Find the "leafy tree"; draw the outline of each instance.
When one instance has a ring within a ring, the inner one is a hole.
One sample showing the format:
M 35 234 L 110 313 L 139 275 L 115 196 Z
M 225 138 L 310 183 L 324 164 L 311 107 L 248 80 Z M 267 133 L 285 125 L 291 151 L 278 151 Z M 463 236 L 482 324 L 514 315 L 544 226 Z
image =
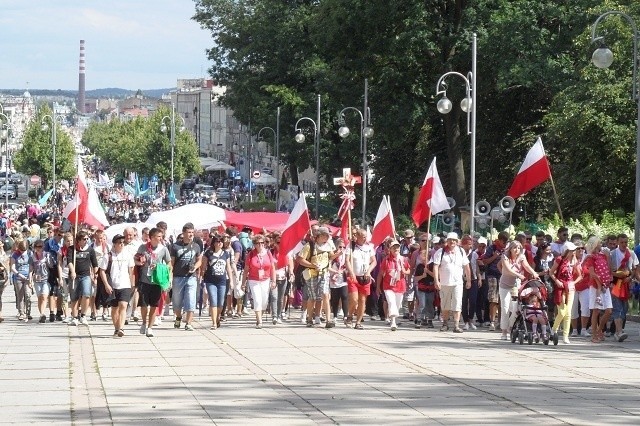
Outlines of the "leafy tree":
M 46 121 L 50 128 L 46 130 L 42 130 L 42 120 L 45 115 L 53 116 L 51 109 L 46 105 L 39 109 L 37 115 L 28 125 L 25 131 L 21 148 L 15 153 L 13 160 L 16 170 L 22 174 L 42 176 L 43 186 L 47 187 L 53 176 L 53 150 L 51 136 L 51 123 L 49 119 Z M 56 122 L 56 179 L 69 179 L 74 177 L 76 173 L 74 158 L 76 153 L 70 135 Z

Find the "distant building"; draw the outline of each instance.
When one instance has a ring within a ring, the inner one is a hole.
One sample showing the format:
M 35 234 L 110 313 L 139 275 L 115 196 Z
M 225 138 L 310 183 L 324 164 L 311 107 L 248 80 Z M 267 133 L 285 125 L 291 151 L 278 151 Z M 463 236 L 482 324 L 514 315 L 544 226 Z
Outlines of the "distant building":
M 157 110 L 161 100 L 154 98 L 146 97 L 141 90 L 138 90 L 135 95 L 117 102 L 117 113 L 119 117 L 124 120 L 129 120 L 138 117 L 147 117 L 153 114 Z

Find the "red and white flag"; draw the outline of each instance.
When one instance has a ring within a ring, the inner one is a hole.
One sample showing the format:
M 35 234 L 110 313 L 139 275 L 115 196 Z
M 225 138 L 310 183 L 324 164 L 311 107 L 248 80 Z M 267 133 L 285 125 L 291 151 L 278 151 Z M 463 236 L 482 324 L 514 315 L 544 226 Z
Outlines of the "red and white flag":
M 538 138 L 535 144 L 529 151 L 507 194 L 509 197 L 517 198 L 539 185 L 551 177 L 551 172 L 548 160 L 545 153 L 541 139 L 542 138 Z
M 89 191 L 86 178 L 80 157 L 78 157 L 78 165 L 76 184 L 76 195 L 67 204 L 63 212 L 63 216 L 73 223 L 77 222 L 96 226 L 102 229 L 110 225 L 98 198 L 97 194 L 93 188 Z
M 421 187 L 417 202 L 413 209 L 412 216 L 414 222 L 418 227 L 431 216 L 445 210 L 449 210 L 450 206 L 445 193 L 440 179 L 438 173 L 436 165 L 436 158 L 434 157 L 426 176 L 422 187 Z
M 387 196 L 384 196 L 377 213 L 371 236 L 371 243 L 377 246 L 383 242 L 386 237 L 395 236 L 395 226 L 394 219 L 390 204 Z
M 301 243 L 311 227 L 309 215 L 304 193 L 302 193 L 295 205 L 288 219 L 280 238 L 280 243 L 278 255 L 277 267 L 280 268 L 286 266 L 288 257 Z

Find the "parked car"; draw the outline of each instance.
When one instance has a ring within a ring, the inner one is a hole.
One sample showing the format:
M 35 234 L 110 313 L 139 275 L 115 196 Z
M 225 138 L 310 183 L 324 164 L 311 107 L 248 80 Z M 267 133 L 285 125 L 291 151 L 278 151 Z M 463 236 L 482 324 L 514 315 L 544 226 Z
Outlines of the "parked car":
M 180 185 L 180 192 L 181 196 L 187 194 L 192 191 L 193 191 L 196 184 L 195 179 L 184 179 Z
M 9 182 L 13 184 L 21 184 L 23 181 L 23 175 L 16 173 L 9 175 Z
M 217 192 L 215 188 L 213 186 L 204 184 L 196 184 L 194 188 L 194 192 L 199 193 L 203 193 L 209 196 Z
M 7 185 L 6 184 L 1 186 L 0 187 L 0 199 L 5 198 L 6 198 L 8 193 L 8 199 L 16 199 L 17 197 L 17 191 L 15 186 L 11 184 Z
M 231 194 L 228 188 L 217 188 L 216 191 L 216 197 L 218 201 L 230 201 L 231 199 Z

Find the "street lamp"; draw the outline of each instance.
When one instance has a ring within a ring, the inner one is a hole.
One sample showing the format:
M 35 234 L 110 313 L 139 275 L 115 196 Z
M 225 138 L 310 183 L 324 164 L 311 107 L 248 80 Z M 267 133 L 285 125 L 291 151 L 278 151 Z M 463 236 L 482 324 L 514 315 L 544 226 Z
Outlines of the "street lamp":
M 466 93 L 465 97 L 460 104 L 461 109 L 467 114 L 467 134 L 471 136 L 471 151 L 470 156 L 471 160 L 470 175 L 470 206 L 469 211 L 471 216 L 470 225 L 470 234 L 473 235 L 475 226 L 475 217 L 474 213 L 475 203 L 475 164 L 476 156 L 475 152 L 476 144 L 476 118 L 477 96 L 477 74 L 476 70 L 477 56 L 477 37 L 474 32 L 472 39 L 472 70 L 465 76 L 456 72 L 448 72 L 441 76 L 436 85 L 436 95 L 444 95 L 437 103 L 437 109 L 442 114 L 448 114 L 452 109 L 452 104 L 446 95 L 446 85 L 445 80 L 447 76 L 452 75 L 458 76 L 464 80 L 466 87 Z
M 9 187 L 9 132 L 13 130 L 9 117 L 2 112 L 0 115 L 0 140 L 5 139 L 5 155 L 6 153 L 5 168 L 6 172 L 5 173 L 5 207 L 8 207 Z
M 338 132 L 339 136 L 344 139 L 350 134 L 350 129 L 346 126 L 344 118 L 345 112 L 349 110 L 357 112 L 360 117 L 360 150 L 362 154 L 362 165 L 363 169 L 362 176 L 363 195 L 362 206 L 362 226 L 366 226 L 366 210 L 367 192 L 368 172 L 367 149 L 367 140 L 373 136 L 374 132 L 370 122 L 370 111 L 368 105 L 368 80 L 365 78 L 364 101 L 364 113 L 354 107 L 346 107 L 341 110 L 338 117 L 340 126 Z
M 597 42 L 601 43 L 600 47 L 593 52 L 592 61 L 595 66 L 599 68 L 607 68 L 613 63 L 613 54 L 609 48 L 604 44 L 604 36 L 596 37 L 596 31 L 600 22 L 605 18 L 612 15 L 617 15 L 625 19 L 632 29 L 633 33 L 633 63 L 632 86 L 632 98 L 637 104 L 637 120 L 636 124 L 637 128 L 636 139 L 636 162 L 635 185 L 635 218 L 634 241 L 637 245 L 640 241 L 640 96 L 638 92 L 637 70 L 638 64 L 638 49 L 637 47 L 639 34 L 637 29 L 637 25 L 631 16 L 622 12 L 616 11 L 609 11 L 599 16 L 595 22 L 592 29 L 592 43 Z
M 161 126 L 160 128 L 161 132 L 166 133 L 168 128 L 165 123 L 165 119 L 169 121 L 170 136 L 171 154 L 171 186 L 172 192 L 175 198 L 174 167 L 174 153 L 175 147 L 176 125 L 175 121 L 176 117 L 175 112 L 175 104 L 172 103 L 171 116 L 166 116 L 162 117 L 161 122 Z M 185 129 L 185 122 L 184 117 L 178 116 L 182 121 L 182 126 L 179 127 L 178 131 L 181 132 Z
M 276 184 L 276 199 L 275 197 L 276 212 L 280 211 L 279 210 L 279 193 L 280 187 L 279 164 L 279 141 L 280 135 L 279 131 L 280 121 L 280 107 L 277 107 L 277 113 L 276 130 L 270 127 L 264 127 L 259 130 L 257 134 L 257 139 L 260 140 L 261 138 L 261 132 L 264 130 L 269 130 L 273 132 L 275 140 L 276 171 L 275 175 L 277 181 Z
M 55 105 L 54 107 L 52 115 L 45 114 L 42 118 L 41 123 L 43 131 L 46 131 L 50 128 L 45 119 L 47 118 L 50 120 L 52 133 L 51 137 L 53 153 L 52 164 L 53 162 L 52 177 L 52 181 L 54 193 L 54 198 L 55 200 L 56 182 L 56 157 L 57 135 L 57 124 L 62 125 L 64 120 L 63 116 L 57 115 L 55 111 Z
M 314 131 L 314 153 L 316 160 L 316 165 L 315 169 L 316 175 L 315 202 L 315 211 L 316 219 L 319 219 L 319 204 L 320 192 L 319 188 L 320 174 L 320 126 L 321 96 L 317 94 L 317 120 L 315 121 L 308 117 L 303 117 L 298 120 L 295 125 L 295 130 L 297 133 L 294 140 L 298 143 L 304 143 L 305 137 L 298 125 L 301 121 L 307 120 L 312 123 Z

